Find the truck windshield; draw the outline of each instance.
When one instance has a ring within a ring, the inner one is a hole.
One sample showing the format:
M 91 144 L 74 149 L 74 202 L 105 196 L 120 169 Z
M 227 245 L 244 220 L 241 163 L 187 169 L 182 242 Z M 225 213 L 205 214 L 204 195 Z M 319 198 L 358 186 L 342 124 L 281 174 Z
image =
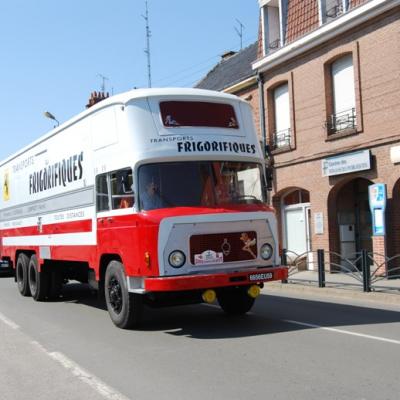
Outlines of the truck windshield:
M 142 165 L 139 169 L 139 205 L 141 210 L 151 210 L 161 208 L 175 207 L 202 206 L 207 207 L 228 204 L 250 204 L 266 202 L 262 168 L 260 164 L 247 162 L 207 161 L 193 162 L 173 162 Z

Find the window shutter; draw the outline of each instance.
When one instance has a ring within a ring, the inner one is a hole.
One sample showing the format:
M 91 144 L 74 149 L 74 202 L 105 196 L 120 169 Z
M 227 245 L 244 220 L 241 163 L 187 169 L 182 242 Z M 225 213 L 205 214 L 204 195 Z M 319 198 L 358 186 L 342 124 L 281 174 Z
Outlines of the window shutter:
M 348 111 L 355 108 L 355 98 L 354 75 L 352 56 L 351 53 L 333 62 L 331 68 L 332 74 L 334 115 L 346 111 Z
M 274 90 L 275 119 L 275 128 L 276 132 L 286 131 L 290 129 L 290 113 L 289 98 L 288 83 L 281 85 Z

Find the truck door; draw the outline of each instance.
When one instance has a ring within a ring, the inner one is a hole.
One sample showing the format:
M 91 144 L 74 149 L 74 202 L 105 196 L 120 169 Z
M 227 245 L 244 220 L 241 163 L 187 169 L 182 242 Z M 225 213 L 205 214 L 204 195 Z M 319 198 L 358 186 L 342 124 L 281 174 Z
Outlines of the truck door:
M 97 229 L 97 239 L 99 256 L 106 253 L 111 254 L 126 255 L 131 252 L 133 247 L 134 237 L 136 233 L 135 228 L 135 214 L 133 213 L 134 195 L 132 188 L 132 168 L 125 168 L 96 176 L 96 183 Z

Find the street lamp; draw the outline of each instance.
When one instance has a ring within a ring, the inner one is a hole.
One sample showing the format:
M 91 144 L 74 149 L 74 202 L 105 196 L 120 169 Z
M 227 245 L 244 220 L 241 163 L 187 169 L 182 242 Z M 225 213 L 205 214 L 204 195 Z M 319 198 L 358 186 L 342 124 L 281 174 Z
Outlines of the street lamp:
M 45 117 L 53 120 L 56 121 L 57 125 L 53 127 L 59 126 L 59 121 L 55 118 L 56 117 L 49 112 L 47 111 L 43 113 L 45 114 L 44 115 Z

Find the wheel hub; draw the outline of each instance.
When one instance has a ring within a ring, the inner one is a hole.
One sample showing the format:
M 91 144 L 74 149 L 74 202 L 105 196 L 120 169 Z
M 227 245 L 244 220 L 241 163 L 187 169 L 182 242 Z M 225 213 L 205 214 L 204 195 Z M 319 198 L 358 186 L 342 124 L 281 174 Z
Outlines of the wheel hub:
M 110 304 L 114 312 L 119 313 L 121 312 L 123 300 L 122 302 L 122 290 L 119 281 L 114 277 L 113 276 L 110 280 L 108 288 L 108 292 L 109 296 Z

